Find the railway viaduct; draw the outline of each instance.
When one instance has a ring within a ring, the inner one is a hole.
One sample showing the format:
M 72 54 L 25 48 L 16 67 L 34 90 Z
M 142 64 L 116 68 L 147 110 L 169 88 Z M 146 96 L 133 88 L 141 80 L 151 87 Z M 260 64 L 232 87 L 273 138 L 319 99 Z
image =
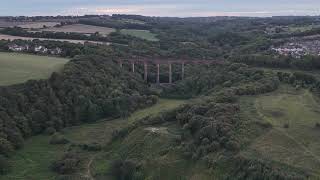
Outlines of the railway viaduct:
M 168 72 L 169 78 L 168 83 L 172 84 L 172 67 L 175 63 L 175 65 L 180 65 L 181 67 L 181 78 L 184 79 L 185 75 L 185 64 L 200 65 L 223 64 L 222 63 L 221 61 L 213 60 L 194 60 L 164 59 L 120 59 L 122 60 L 118 60 L 118 62 L 121 68 L 123 67 L 123 63 L 129 63 L 131 66 L 131 71 L 135 73 L 135 65 L 138 64 L 143 64 L 144 70 L 144 80 L 147 81 L 148 79 L 148 66 L 152 64 L 156 65 L 157 72 L 156 79 L 156 83 L 160 85 L 160 65 L 164 64 L 168 65 Z

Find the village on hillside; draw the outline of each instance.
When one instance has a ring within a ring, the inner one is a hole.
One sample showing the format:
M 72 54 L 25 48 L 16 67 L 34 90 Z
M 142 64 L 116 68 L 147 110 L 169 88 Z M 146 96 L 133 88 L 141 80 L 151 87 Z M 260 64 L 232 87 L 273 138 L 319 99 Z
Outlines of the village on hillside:
M 316 37 L 312 38 L 313 37 L 305 37 L 301 38 L 292 38 L 287 42 L 280 46 L 271 48 L 272 50 L 273 51 L 281 55 L 287 56 L 291 56 L 297 58 L 301 58 L 304 56 L 309 55 L 316 56 L 320 56 L 320 39 Z
M 26 44 L 24 45 L 19 45 L 12 43 L 13 44 L 9 44 L 8 47 L 9 50 L 15 52 L 29 52 L 45 54 L 56 55 L 60 55 L 62 53 L 62 49 L 58 47 L 51 49 L 46 48 L 45 46 L 39 45 L 31 46 Z

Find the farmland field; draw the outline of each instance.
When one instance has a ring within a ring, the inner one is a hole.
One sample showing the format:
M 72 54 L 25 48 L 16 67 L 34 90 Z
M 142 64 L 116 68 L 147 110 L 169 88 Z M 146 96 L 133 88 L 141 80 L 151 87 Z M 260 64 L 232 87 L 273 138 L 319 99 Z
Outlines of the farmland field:
M 0 27 L 11 27 L 18 26 L 18 27 L 30 29 L 31 28 L 43 28 L 44 25 L 48 27 L 52 27 L 56 25 L 56 24 L 60 24 L 57 22 L 9 22 L 1 20 L 0 21 Z
M 64 64 L 68 62 L 68 59 L 51 57 L 22 54 L 12 53 L 6 53 L 0 52 L 0 86 L 6 85 L 10 85 L 24 82 L 31 79 L 44 79 L 49 77 L 53 71 L 58 71 L 62 68 Z
M 319 28 L 319 25 L 307 25 L 305 26 L 290 26 L 287 28 L 290 33 L 301 32 L 303 32 L 318 28 Z
M 43 26 L 48 27 L 53 27 L 58 24 L 60 23 L 57 22 L 35 22 L 31 23 L 28 23 L 19 25 L 17 26 L 25 29 L 30 29 L 32 28 L 37 29 L 45 27 Z
M 55 27 L 43 29 L 43 31 L 61 32 L 71 32 L 85 34 L 94 34 L 95 32 L 99 32 L 100 34 L 105 36 L 115 31 L 113 28 L 102 27 L 89 25 L 78 24 L 74 24 L 72 25 L 67 25 L 60 27 Z
M 41 38 L 24 37 L 19 36 L 15 36 L 0 34 L 0 41 L 1 39 L 6 40 L 19 40 L 17 39 L 25 40 L 29 40 L 31 41 L 37 39 L 43 41 L 55 41 L 66 42 L 78 44 L 83 44 L 87 42 L 94 44 L 109 45 L 111 44 L 108 42 L 91 41 L 80 40 L 64 39 L 57 39 Z
M 312 174 L 319 176 L 320 174 L 320 145 L 318 138 L 320 135 L 320 128 L 316 127 L 316 123 L 320 123 L 319 119 L 320 113 L 319 109 L 320 105 L 317 98 L 308 89 L 296 90 L 293 88 L 284 86 L 275 92 L 260 96 L 255 99 L 252 97 L 249 98 L 254 105 L 257 114 L 256 115 L 257 118 L 269 123 L 273 126 L 272 129 L 255 139 L 248 149 L 243 152 L 246 156 L 265 159 L 302 169 Z
M 156 34 L 154 34 L 147 30 L 137 30 L 127 29 L 123 29 L 122 28 L 121 33 L 129 35 L 140 38 L 151 41 L 158 41 L 157 37 L 156 39 Z

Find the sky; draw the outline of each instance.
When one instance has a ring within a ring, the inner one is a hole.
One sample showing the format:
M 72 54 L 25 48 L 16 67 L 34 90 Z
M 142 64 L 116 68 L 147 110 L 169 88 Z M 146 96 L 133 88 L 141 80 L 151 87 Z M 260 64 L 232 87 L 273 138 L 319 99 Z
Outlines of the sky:
M 136 14 L 150 16 L 171 16 L 180 17 L 213 16 L 252 16 L 259 17 L 297 15 L 320 15 L 320 0 L 0 0 L 0 16 L 18 16 L 23 15 L 27 16 L 50 15 L 74 15 L 97 14 Z

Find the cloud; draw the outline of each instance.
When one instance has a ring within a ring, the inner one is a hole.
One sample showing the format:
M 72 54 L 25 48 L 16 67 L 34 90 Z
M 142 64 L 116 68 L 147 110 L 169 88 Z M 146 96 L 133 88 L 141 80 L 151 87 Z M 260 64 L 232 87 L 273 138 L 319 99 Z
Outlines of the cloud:
M 181 6 L 178 4 L 160 4 L 158 5 L 124 5 L 102 6 L 73 7 L 67 10 L 57 13 L 60 14 L 69 15 L 102 14 L 137 14 L 149 16 L 169 16 L 184 17 L 207 16 L 244 16 L 267 17 L 272 16 L 295 15 L 319 15 L 320 11 L 318 10 L 283 9 L 271 10 L 273 9 L 265 10 L 257 10 L 235 11 L 212 10 L 209 8 L 202 8 L 201 6 L 191 5 L 187 5 Z
M 9 0 L 3 0 L 6 2 L 1 2 L 0 11 L 0 15 L 73 15 L 96 14 L 112 14 L 116 13 L 123 14 L 138 14 L 150 16 L 177 16 L 181 17 L 192 16 L 261 16 L 284 15 L 319 15 L 320 0 L 270 0 L 266 1 L 248 0 L 174 0 L 176 1 L 168 0 L 90 0 Z

